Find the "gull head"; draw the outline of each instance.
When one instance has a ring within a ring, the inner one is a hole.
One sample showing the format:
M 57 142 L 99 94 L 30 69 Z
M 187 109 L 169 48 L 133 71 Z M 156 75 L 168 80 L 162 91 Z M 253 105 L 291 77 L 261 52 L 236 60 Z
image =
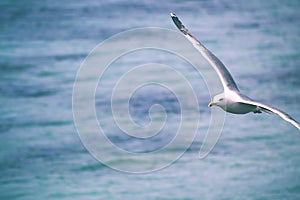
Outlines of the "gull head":
M 214 95 L 213 101 L 211 101 L 208 105 L 209 107 L 216 106 L 214 105 L 221 107 L 221 108 L 225 108 L 227 103 L 227 100 L 224 93 L 220 93 L 222 94 L 219 94 L 215 96 Z

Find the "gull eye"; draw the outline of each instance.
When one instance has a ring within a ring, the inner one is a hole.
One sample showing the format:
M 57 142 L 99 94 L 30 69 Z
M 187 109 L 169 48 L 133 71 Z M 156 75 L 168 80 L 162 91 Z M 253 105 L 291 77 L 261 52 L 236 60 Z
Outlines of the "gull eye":
M 220 98 L 219 101 L 223 101 L 224 99 L 225 98 Z

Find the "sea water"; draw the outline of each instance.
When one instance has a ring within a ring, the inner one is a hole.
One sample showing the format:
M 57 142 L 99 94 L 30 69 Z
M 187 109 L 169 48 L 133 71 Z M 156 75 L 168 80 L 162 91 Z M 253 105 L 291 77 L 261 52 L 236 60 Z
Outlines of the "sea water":
M 227 114 L 221 136 L 210 154 L 203 159 L 199 159 L 199 151 L 208 127 L 211 112 L 207 105 L 211 99 L 202 77 L 189 70 L 189 63 L 174 59 L 165 52 L 147 50 L 117 61 L 104 80 L 103 93 L 96 94 L 95 103 L 98 116 L 105 116 L 111 109 L 109 92 L 121 71 L 127 68 L 151 62 L 159 62 L 190 73 L 188 77 L 197 94 L 199 105 L 200 124 L 194 142 L 177 161 L 157 171 L 139 174 L 124 173 L 110 168 L 95 159 L 83 145 L 74 125 L 72 107 L 72 93 L 76 76 L 81 64 L 93 48 L 115 34 L 136 28 L 153 27 L 167 28 L 178 32 L 169 15 L 170 11 L 176 13 L 184 23 L 188 29 L 223 61 L 235 79 L 241 91 L 253 98 L 284 110 L 299 121 L 300 74 L 300 28 L 300 5 L 298 1 L 282 1 L 278 0 L 262 1 L 132 1 L 69 1 L 63 0 L 29 1 L 13 1 L 5 0 L 0 2 L 0 156 L 0 199 L 180 199 L 300 199 L 300 133 L 295 127 L 276 116 L 264 114 L 231 115 Z M 147 140 L 133 140 L 130 136 L 125 135 L 108 121 L 104 125 L 112 143 L 128 151 L 137 152 L 149 152 L 162 147 L 172 140 L 172 134 L 178 125 L 181 112 L 176 96 L 165 89 L 148 86 L 132 97 L 129 111 L 134 122 L 146 125 L 149 121 L 148 109 L 154 104 L 161 104 L 168 115 L 168 125 L 165 132 Z M 146 163 L 131 163 L 116 159 L 115 166 L 142 165 Z M 155 71 L 136 78 L 138 80 L 157 73 Z M 103 150 L 106 157 L 113 157 L 113 152 Z M 166 154 L 171 157 L 177 152 L 176 148 Z M 126 95 L 126 90 L 118 96 Z

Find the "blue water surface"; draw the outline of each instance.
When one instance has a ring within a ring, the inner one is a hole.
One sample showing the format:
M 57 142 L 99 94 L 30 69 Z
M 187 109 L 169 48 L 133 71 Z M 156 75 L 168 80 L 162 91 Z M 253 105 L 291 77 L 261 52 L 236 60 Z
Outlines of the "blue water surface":
M 72 91 L 77 71 L 85 58 L 94 47 L 113 35 L 133 28 L 154 27 L 168 28 L 177 31 L 169 15 L 170 12 L 175 12 L 192 32 L 228 66 L 242 92 L 256 99 L 282 109 L 299 121 L 300 74 L 300 4 L 298 0 L 285 1 L 275 0 L 261 1 L 257 0 L 251 1 L 150 1 L 143 0 L 123 1 L 119 0 L 103 1 L 88 0 L 84 1 L 51 0 L 39 1 L 31 0 L 25 1 L 1 0 L 0 5 L 0 189 L 0 199 L 176 199 L 300 199 L 300 132 L 290 124 L 275 116 L 265 114 L 227 115 L 221 138 L 211 153 L 204 160 L 197 157 L 209 121 L 210 109 L 206 107 L 211 98 L 201 77 L 191 77 L 193 83 L 198 86 L 197 94 L 202 119 L 196 140 L 189 150 L 179 160 L 168 167 L 155 172 L 137 175 L 118 172 L 100 163 L 85 149 L 79 138 L 73 122 L 72 107 Z M 158 103 L 164 106 L 169 117 L 167 132 L 176 128 L 180 114 L 180 107 L 174 95 L 162 88 L 157 89 L 149 87 L 132 97 L 130 111 L 137 123 L 147 123 L 149 106 Z M 123 135 L 109 123 L 105 127 L 111 131 L 110 140 L 125 149 L 139 152 L 151 151 L 164 145 L 173 138 L 170 134 L 161 134 L 147 141 L 135 141 Z M 165 64 L 176 64 L 173 60 L 166 56 L 160 57 L 151 51 L 138 53 L 131 61 L 121 60 L 120 63 L 129 66 L 133 63 L 143 64 L 145 56 L 150 55 L 155 59 L 163 60 Z M 96 95 L 96 107 L 100 115 L 110 109 L 109 98 L 101 98 Z M 105 84 L 112 85 L 113 75 L 118 73 L 117 67 Z M 188 64 L 182 61 L 182 68 L 188 68 Z

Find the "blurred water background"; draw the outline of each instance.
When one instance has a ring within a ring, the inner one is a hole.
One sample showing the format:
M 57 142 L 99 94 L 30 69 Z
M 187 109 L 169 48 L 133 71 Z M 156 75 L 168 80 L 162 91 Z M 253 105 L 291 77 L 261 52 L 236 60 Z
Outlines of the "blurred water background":
M 300 74 L 300 2 L 296 0 L 286 1 L 275 0 L 263 1 L 219 1 L 215 0 L 191 1 L 142 1 L 134 0 L 129 2 L 116 0 L 106 1 L 89 0 L 85 1 L 50 0 L 40 1 L 29 0 L 25 1 L 1 0 L 0 5 L 0 169 L 0 199 L 175 199 L 300 199 L 300 132 L 290 124 L 275 116 L 250 114 L 240 116 L 228 114 L 221 138 L 211 154 L 201 161 L 197 158 L 204 132 L 200 130 L 207 128 L 210 109 L 206 107 L 210 99 L 201 77 L 194 77 L 194 84 L 198 85 L 198 93 L 201 121 L 197 140 L 181 159 L 166 168 L 152 173 L 137 175 L 118 172 L 103 165 L 92 157 L 81 143 L 74 126 L 72 114 L 72 89 L 77 70 L 90 51 L 98 44 L 113 35 L 132 28 L 157 27 L 176 29 L 169 16 L 169 12 L 175 12 L 195 35 L 222 60 L 232 73 L 242 92 L 256 99 L 280 108 L 299 120 Z M 149 105 L 158 102 L 165 106 L 171 117 L 170 132 L 177 125 L 180 112 L 176 98 L 162 89 L 147 88 L 144 92 L 138 93 L 133 97 L 131 110 L 134 118 L 138 121 L 146 116 Z M 170 140 L 170 135 L 160 135 L 158 139 L 138 145 L 119 135 L 119 132 L 112 132 L 110 139 L 124 148 L 138 151 L 161 147 Z M 166 64 L 175 64 L 173 59 L 148 51 L 136 55 L 130 60 L 120 60 L 119 65 L 145 64 L 145 56 L 151 61 Z M 101 111 L 110 109 L 109 101 L 96 97 L 96 107 Z M 181 68 L 188 67 L 182 62 Z

